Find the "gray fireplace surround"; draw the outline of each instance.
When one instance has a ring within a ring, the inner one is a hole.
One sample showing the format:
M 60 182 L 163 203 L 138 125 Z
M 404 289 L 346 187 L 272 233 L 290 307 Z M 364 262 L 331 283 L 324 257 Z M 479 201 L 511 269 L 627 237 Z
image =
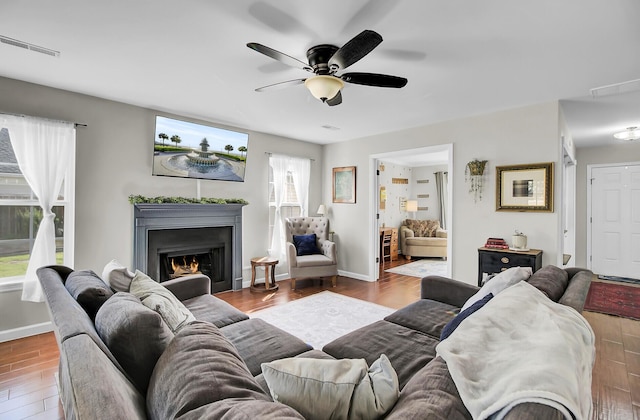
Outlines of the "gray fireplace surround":
M 134 239 L 133 260 L 134 268 L 146 273 L 150 270 L 147 266 L 148 256 L 148 248 L 149 230 L 182 229 L 218 227 L 230 227 L 232 231 L 232 290 L 242 290 L 242 208 L 245 204 L 145 204 L 139 203 L 134 205 Z

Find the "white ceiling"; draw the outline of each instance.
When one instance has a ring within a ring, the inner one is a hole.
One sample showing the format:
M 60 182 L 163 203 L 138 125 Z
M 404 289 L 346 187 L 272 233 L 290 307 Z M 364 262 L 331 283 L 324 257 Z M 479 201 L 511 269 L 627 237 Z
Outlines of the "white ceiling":
M 595 131 L 604 133 L 601 140 L 632 123 L 640 126 L 640 101 L 636 98 L 618 109 L 614 103 L 622 94 L 596 102 L 586 98 L 591 88 L 640 78 L 640 2 L 636 0 L 541 0 L 529 3 L 506 0 L 396 0 L 308 1 L 118 0 L 91 2 L 84 0 L 1 0 L 0 5 L 0 35 L 60 51 L 59 59 L 0 43 L 0 75 L 224 124 L 324 144 L 505 109 L 561 99 L 584 98 L 565 101 L 567 120 L 577 144 L 593 144 Z M 343 104 L 331 108 L 314 99 L 303 86 L 258 93 L 256 87 L 308 76 L 306 72 L 282 64 L 247 48 L 246 42 L 258 42 L 304 61 L 307 48 L 326 42 L 340 46 L 364 29 L 376 30 L 384 39 L 381 45 L 347 70 L 399 75 L 410 80 L 404 89 L 386 89 L 347 84 L 343 90 Z M 600 121 L 609 105 L 615 109 L 616 120 Z M 325 125 L 340 128 L 331 131 Z

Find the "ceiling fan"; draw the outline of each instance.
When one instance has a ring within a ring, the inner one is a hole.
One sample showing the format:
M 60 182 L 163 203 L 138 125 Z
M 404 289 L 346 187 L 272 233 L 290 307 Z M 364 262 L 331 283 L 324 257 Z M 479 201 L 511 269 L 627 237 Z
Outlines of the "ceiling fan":
M 382 74 L 355 72 L 336 74 L 358 61 L 368 54 L 382 42 L 382 37 L 373 30 L 364 30 L 341 47 L 324 44 L 312 47 L 306 52 L 308 64 L 288 55 L 258 43 L 248 43 L 247 47 L 267 56 L 290 66 L 302 69 L 315 74 L 308 78 L 296 79 L 265 86 L 255 89 L 258 93 L 270 89 L 281 88 L 303 84 L 307 87 L 314 97 L 331 106 L 339 105 L 342 101 L 341 90 L 344 86 L 344 82 L 370 86 L 393 88 L 403 88 L 407 83 L 407 78 Z

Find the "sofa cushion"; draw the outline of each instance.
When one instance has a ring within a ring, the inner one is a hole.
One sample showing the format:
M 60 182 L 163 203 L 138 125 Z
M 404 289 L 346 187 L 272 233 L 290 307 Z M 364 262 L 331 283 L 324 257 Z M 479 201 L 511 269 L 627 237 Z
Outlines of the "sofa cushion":
M 405 240 L 405 245 L 416 246 L 446 247 L 447 247 L 447 238 L 431 237 L 407 237 Z
M 423 419 L 471 420 L 471 415 L 463 404 L 456 387 L 444 361 L 441 357 L 436 357 L 433 361 L 418 371 L 404 387 L 395 406 L 386 418 L 390 420 Z
M 400 390 L 414 374 L 433 359 L 436 355 L 435 348 L 439 340 L 415 330 L 390 322 L 382 320 L 356 330 L 339 338 L 324 346 L 323 351 L 338 359 L 349 358 L 355 359 L 363 358 L 371 365 L 381 354 L 385 354 L 389 359 L 398 376 Z
M 306 418 L 318 418 L 320 413 L 331 414 L 332 418 L 376 419 L 388 412 L 398 399 L 398 381 L 396 373 L 384 354 L 368 368 L 364 359 L 348 359 L 336 360 L 301 358 L 290 358 L 262 364 L 262 371 L 274 401 L 281 402 L 294 408 Z
M 296 263 L 298 268 L 310 267 L 314 267 L 327 265 L 327 266 L 335 264 L 330 258 L 322 254 L 314 254 L 310 255 L 301 256 L 296 259 Z
M 463 311 L 478 301 L 482 299 L 491 292 L 495 296 L 502 291 L 511 286 L 530 277 L 532 273 L 531 267 L 512 267 L 493 277 L 484 284 L 479 291 L 466 301 L 460 311 Z
M 305 420 L 303 416 L 290 407 L 280 403 L 270 401 L 256 400 L 240 400 L 228 399 L 214 402 L 193 410 L 180 417 L 180 420 L 224 419 L 227 420 L 251 420 L 255 419 L 264 420 L 285 420 L 290 419 Z
M 69 338 L 60 344 L 59 381 L 59 392 L 64 408 L 64 414 L 58 414 L 58 409 L 54 410 L 57 419 L 59 415 L 67 419 L 114 419 L 141 420 L 147 418 L 144 397 L 120 369 L 115 366 L 107 356 L 87 334 L 80 334 Z M 8 413 L 8 418 L 15 417 Z
M 490 300 L 495 296 L 491 292 L 479 300 L 475 302 L 469 307 L 462 311 L 443 328 L 441 333 L 440 340 L 444 340 L 450 336 L 460 324 L 463 321 L 468 317 L 479 310 Z
M 130 292 L 141 300 L 144 305 L 154 310 L 160 314 L 169 327 L 174 333 L 187 324 L 195 320 L 193 314 L 167 289 L 157 282 L 138 270 L 136 270 L 135 275 L 131 283 Z
M 234 404 L 234 400 L 259 400 L 270 402 L 270 397 L 264 393 L 252 376 L 232 343 L 212 324 L 200 321 L 195 321 L 180 330 L 176 335 L 158 361 L 151 377 L 147 394 L 147 411 L 151 419 L 173 419 L 209 404 L 224 400 Z
M 210 294 L 206 294 L 189 299 L 182 302 L 185 306 L 194 316 L 198 320 L 210 322 L 220 328 L 234 323 L 249 319 L 249 316 L 234 307 L 226 302 Z
M 566 290 L 568 283 L 568 273 L 563 269 L 552 265 L 548 265 L 533 273 L 532 275 L 527 281 L 532 285 L 537 288 L 555 302 L 558 302 Z
M 427 334 L 435 338 L 439 338 L 443 327 L 453 319 L 459 312 L 459 308 L 448 304 L 429 299 L 421 299 L 401 309 L 400 309 L 384 318 L 384 320 L 398 324 Z
M 106 284 L 108 284 L 113 290 L 123 292 L 129 292 L 130 284 L 134 276 L 134 273 L 114 259 L 105 265 L 102 274 L 102 278 Z
M 65 286 L 68 291 L 87 313 L 93 321 L 97 312 L 100 308 L 113 294 L 112 290 L 91 270 L 79 270 L 69 274 L 65 282 Z
M 319 254 L 321 253 L 317 245 L 317 238 L 315 232 L 314 234 L 302 235 L 293 235 L 293 242 L 296 249 L 296 255 L 299 256 Z
M 312 349 L 313 348 L 296 337 L 262 320 L 256 318 L 232 324 L 224 327 L 219 330 L 233 343 L 253 376 L 255 376 L 261 373 L 261 364 L 283 358 L 292 357 Z
M 158 313 L 144 306 L 138 298 L 128 293 L 118 292 L 101 307 L 96 316 L 95 325 L 100 336 L 132 380 L 135 386 L 142 394 L 146 393 L 150 377 L 158 359 L 174 336 Z

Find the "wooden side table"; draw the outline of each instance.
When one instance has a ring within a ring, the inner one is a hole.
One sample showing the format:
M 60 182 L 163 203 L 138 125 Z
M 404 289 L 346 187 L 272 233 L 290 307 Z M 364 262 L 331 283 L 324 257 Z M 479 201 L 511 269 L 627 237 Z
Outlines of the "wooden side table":
M 275 277 L 275 266 L 280 262 L 277 259 L 269 257 L 257 257 L 251 259 L 251 264 L 252 276 L 250 289 L 253 291 L 263 292 L 276 291 L 280 287 L 276 284 Z M 264 288 L 255 285 L 256 275 L 256 267 L 264 267 L 265 273 L 265 283 Z

